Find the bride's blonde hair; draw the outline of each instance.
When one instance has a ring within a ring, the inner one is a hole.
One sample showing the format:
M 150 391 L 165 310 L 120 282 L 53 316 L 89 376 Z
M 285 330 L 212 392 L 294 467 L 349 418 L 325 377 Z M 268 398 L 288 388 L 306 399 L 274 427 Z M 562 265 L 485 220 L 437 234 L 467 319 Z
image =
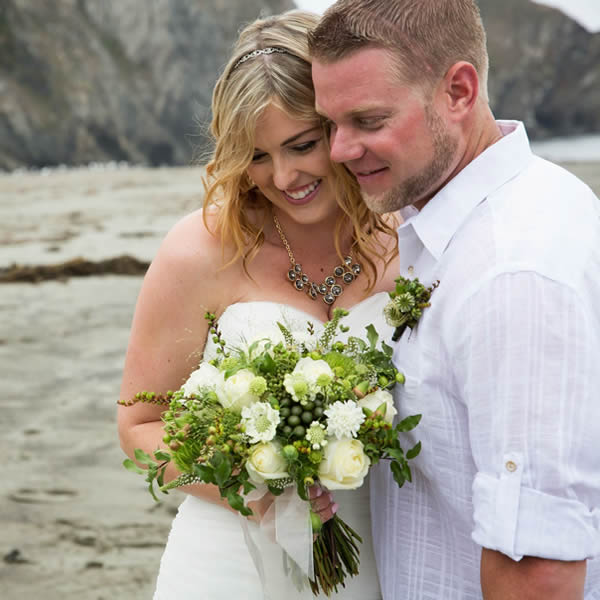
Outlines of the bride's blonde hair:
M 321 121 L 325 140 L 329 138 L 325 122 L 315 111 L 315 100 L 308 49 L 308 32 L 318 24 L 319 16 L 306 11 L 294 10 L 280 15 L 256 20 L 242 30 L 231 57 L 216 84 L 213 94 L 211 132 L 214 139 L 214 150 L 206 166 L 204 212 L 205 225 L 208 212 L 216 212 L 215 226 L 224 246 L 231 241 L 236 252 L 226 266 L 240 259 L 246 274 L 248 265 L 264 241 L 264 225 L 271 212 L 271 204 L 256 189 L 245 172 L 254 154 L 254 137 L 259 117 L 270 103 L 277 105 L 293 118 Z M 334 233 L 335 248 L 342 257 L 340 235 L 351 226 L 353 254 L 364 266 L 370 292 L 376 280 L 375 256 L 390 261 L 397 251 L 387 251 L 378 234 L 395 235 L 394 230 L 378 215 L 370 211 L 362 201 L 357 183 L 343 166 L 332 163 L 336 198 L 341 211 Z M 258 208 L 263 218 L 259 224 L 249 219 L 245 207 Z M 266 48 L 279 48 L 278 52 L 264 53 L 241 60 L 254 51 Z

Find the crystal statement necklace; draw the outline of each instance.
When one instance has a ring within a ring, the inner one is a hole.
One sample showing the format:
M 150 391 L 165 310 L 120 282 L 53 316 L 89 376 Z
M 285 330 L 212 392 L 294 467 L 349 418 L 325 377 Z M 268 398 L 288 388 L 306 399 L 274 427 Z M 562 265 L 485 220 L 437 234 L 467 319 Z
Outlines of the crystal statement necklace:
M 353 260 L 351 256 L 344 257 L 343 264 L 335 267 L 332 275 L 326 277 L 324 281 L 320 284 L 313 281 L 302 271 L 301 265 L 297 263 L 290 246 L 284 234 L 277 217 L 273 214 L 273 220 L 282 242 L 289 256 L 291 267 L 287 273 L 287 278 L 298 291 L 305 291 L 315 301 L 319 294 L 323 297 L 323 301 L 331 306 L 342 293 L 345 285 L 352 283 L 362 270 L 361 265 Z M 336 279 L 340 279 L 339 284 Z

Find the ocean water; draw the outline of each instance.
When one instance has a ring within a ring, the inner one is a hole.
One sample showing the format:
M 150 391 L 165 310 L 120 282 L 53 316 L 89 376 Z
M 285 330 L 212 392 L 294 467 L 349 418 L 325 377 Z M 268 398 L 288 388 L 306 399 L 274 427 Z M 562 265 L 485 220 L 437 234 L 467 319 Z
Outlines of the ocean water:
M 532 148 L 535 153 L 549 160 L 556 162 L 589 162 L 600 161 L 600 134 L 591 134 L 571 137 L 554 138 L 537 142 L 532 142 Z

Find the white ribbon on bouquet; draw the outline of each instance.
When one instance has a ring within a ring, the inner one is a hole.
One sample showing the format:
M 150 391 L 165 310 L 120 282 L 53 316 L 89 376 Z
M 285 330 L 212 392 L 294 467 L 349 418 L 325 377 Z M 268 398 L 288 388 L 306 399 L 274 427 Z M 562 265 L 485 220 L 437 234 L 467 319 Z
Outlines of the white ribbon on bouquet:
M 313 546 L 313 535 L 310 514 L 310 503 L 301 499 L 294 486 L 286 487 L 281 495 L 276 497 L 258 524 L 240 515 L 245 541 L 261 580 L 265 600 L 308 600 L 314 598 L 308 579 L 314 579 Z M 268 491 L 266 486 L 261 486 L 245 496 L 246 502 L 260 500 Z

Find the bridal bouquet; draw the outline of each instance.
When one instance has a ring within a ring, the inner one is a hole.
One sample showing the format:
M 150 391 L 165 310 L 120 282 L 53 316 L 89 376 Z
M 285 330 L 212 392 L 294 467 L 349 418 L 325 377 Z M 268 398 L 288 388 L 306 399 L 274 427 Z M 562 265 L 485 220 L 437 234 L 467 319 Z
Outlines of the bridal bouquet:
M 202 362 L 180 389 L 162 396 L 143 391 L 122 405 L 149 402 L 166 406 L 163 415 L 165 449 L 159 449 L 151 456 L 140 450 L 135 451 L 136 462 L 147 467 L 142 470 L 133 460 L 125 459 L 124 466 L 146 476 L 150 492 L 156 499 L 155 488 L 166 493 L 173 488 L 197 482 L 215 484 L 233 509 L 246 516 L 253 514 L 244 497 L 258 486 L 266 487 L 275 497 L 294 485 L 298 497 L 308 503 L 308 488 L 316 482 L 329 490 L 356 489 L 362 485 L 370 466 L 381 460 L 387 460 L 399 487 L 412 478 L 408 462 L 420 452 L 420 442 L 405 453 L 399 442 L 399 434 L 412 429 L 419 423 L 420 415 L 410 416 L 394 425 L 395 410 L 390 389 L 405 380 L 391 362 L 392 348 L 382 342 L 378 345 L 378 335 L 372 324 L 367 327 L 366 339 L 351 336 L 344 343 L 338 339 L 338 331 L 347 332 L 341 320 L 348 312 L 337 308 L 319 336 L 309 322 L 305 332 L 294 332 L 278 322 L 273 335 L 258 339 L 244 347 L 231 349 L 221 335 L 214 315 L 206 314 L 217 351 L 216 359 Z M 314 575 L 310 582 L 314 595 L 322 591 L 328 595 L 349 576 L 358 574 L 360 536 L 337 515 L 324 524 L 311 512 L 312 531 L 316 534 L 313 545 Z M 168 483 L 163 483 L 164 470 L 172 460 L 182 475 Z

